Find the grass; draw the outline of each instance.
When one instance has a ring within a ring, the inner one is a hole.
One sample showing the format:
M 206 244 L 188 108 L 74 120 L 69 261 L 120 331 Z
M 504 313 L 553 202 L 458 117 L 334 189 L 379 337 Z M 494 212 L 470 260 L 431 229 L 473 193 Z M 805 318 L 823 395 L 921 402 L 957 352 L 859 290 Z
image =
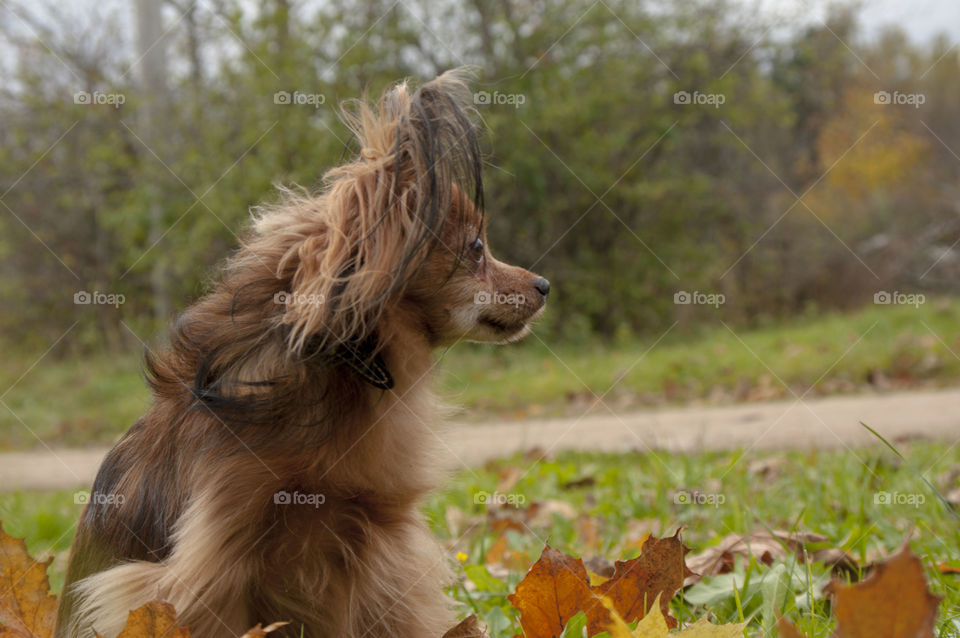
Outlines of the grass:
M 697 400 L 719 402 L 790 397 L 781 380 L 800 395 L 811 388 L 810 396 L 855 391 L 868 385 L 870 377 L 892 387 L 955 383 L 960 371 L 960 301 L 936 300 L 921 306 L 871 306 L 852 314 L 830 314 L 802 318 L 764 328 L 745 330 L 718 324 L 692 335 L 679 325 L 662 336 L 656 335 L 619 344 L 585 344 L 545 343 L 532 336 L 524 348 L 493 349 L 470 345 L 458 346 L 445 357 L 442 385 L 454 403 L 467 406 L 473 413 L 521 416 L 578 412 L 597 395 L 609 393 L 605 401 L 619 408 Z
M 913 469 L 883 446 L 856 451 L 863 464 L 850 452 L 798 452 L 743 456 L 737 452 L 679 455 L 599 454 L 567 453 L 531 464 L 520 456 L 461 473 L 446 490 L 432 499 L 427 508 L 436 532 L 446 540 L 451 552 L 467 554 L 461 573 L 473 586 L 452 591 L 466 608 L 476 610 L 507 637 L 519 630 L 506 597 L 540 553 L 544 542 L 583 559 L 598 555 L 610 560 L 635 556 L 644 531 L 667 536 L 683 525 L 684 540 L 696 553 L 728 534 L 767 529 L 798 529 L 820 533 L 862 565 L 895 553 L 906 538 L 925 564 L 932 591 L 945 597 L 940 607 L 939 636 L 960 636 L 960 577 L 941 574 L 935 565 L 960 559 L 960 526 Z M 706 614 L 715 622 L 738 622 L 741 612 L 751 620 L 751 634 L 771 635 L 774 607 L 793 620 L 811 637 L 830 636 L 833 626 L 821 589 L 829 579 L 829 570 L 822 564 L 798 565 L 792 560 L 780 560 L 770 566 L 740 564 L 737 575 L 710 578 L 673 599 L 674 616 L 689 622 Z M 497 548 L 491 513 L 473 501 L 480 491 L 520 495 L 526 504 L 561 500 L 573 507 L 548 508 L 560 512 L 549 517 L 520 515 L 526 525 L 522 531 L 507 530 L 508 551 Z M 955 490 L 960 469 L 960 447 L 918 442 L 902 450 L 909 463 L 942 491 Z M 716 506 L 676 503 L 678 494 L 697 490 L 706 495 L 722 495 L 724 502 Z M 920 506 L 877 504 L 875 496 L 884 492 L 909 496 L 924 495 Z M 504 579 L 498 567 L 488 567 L 493 552 L 495 561 L 512 567 Z M 739 584 L 739 609 L 732 583 Z M 513 483 L 517 467 L 523 475 Z M 743 587 L 747 578 L 754 587 Z
M 943 597 L 937 629 L 940 636 L 960 636 L 960 576 L 941 574 L 935 565 L 960 560 L 960 527 L 912 468 L 916 468 L 943 493 L 957 487 L 960 473 L 960 446 L 918 442 L 901 448 L 907 463 L 882 446 L 856 451 L 863 465 L 849 452 L 798 452 L 744 456 L 737 452 L 680 455 L 565 453 L 546 459 L 518 456 L 460 472 L 426 503 L 424 510 L 451 557 L 462 551 L 458 585 L 451 590 L 464 614 L 476 610 L 491 626 L 491 635 L 509 637 L 520 631 L 506 597 L 538 556 L 545 541 L 572 555 L 612 560 L 636 556 L 644 532 L 667 536 L 683 525 L 683 540 L 697 552 L 718 542 L 724 535 L 765 529 L 798 529 L 820 533 L 863 565 L 894 553 L 906 538 L 926 566 L 931 590 Z M 706 615 L 716 622 L 738 622 L 741 613 L 750 620 L 750 635 L 756 635 L 771 625 L 775 608 L 794 621 L 813 638 L 830 636 L 832 629 L 829 607 L 820 590 L 830 577 L 827 568 L 815 562 L 809 568 L 786 558 L 769 565 L 739 565 L 735 574 L 711 578 L 673 598 L 673 614 L 685 622 Z M 54 589 L 61 587 L 67 547 L 80 506 L 74 504 L 72 491 L 40 494 L 0 493 L 0 519 L 9 533 L 25 537 L 32 553 L 56 556 L 51 569 Z M 724 502 L 715 506 L 678 503 L 677 494 L 684 490 L 723 496 Z M 874 495 L 884 492 L 924 497 L 919 506 L 878 504 Z M 517 507 L 490 508 L 478 502 L 483 492 L 508 495 Z M 524 523 L 518 529 L 509 529 L 500 544 L 494 521 L 507 516 Z
M 462 344 L 440 354 L 439 383 L 442 395 L 463 409 L 466 420 L 580 414 L 598 394 L 617 410 L 667 403 L 702 401 L 721 403 L 789 396 L 781 381 L 801 395 L 810 388 L 809 396 L 857 391 L 872 382 L 891 387 L 956 384 L 960 367 L 960 301 L 940 299 L 919 306 L 872 306 L 855 313 L 811 316 L 763 328 L 747 330 L 719 324 L 693 332 L 680 324 L 662 335 L 630 338 L 619 343 L 543 341 L 535 334 L 523 344 L 502 348 Z M 109 354 L 59 361 L 35 353 L 6 357 L 0 367 L 0 388 L 6 388 L 0 408 L 0 450 L 48 446 L 70 446 L 111 443 L 141 415 L 150 400 L 142 378 L 139 354 Z

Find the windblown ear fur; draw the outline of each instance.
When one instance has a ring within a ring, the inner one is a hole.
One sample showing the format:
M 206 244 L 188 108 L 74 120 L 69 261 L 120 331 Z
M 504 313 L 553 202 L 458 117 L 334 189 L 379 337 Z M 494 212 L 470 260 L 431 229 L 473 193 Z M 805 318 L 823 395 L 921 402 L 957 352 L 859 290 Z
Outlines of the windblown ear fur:
M 285 191 L 281 204 L 261 210 L 255 226 L 255 234 L 300 232 L 301 238 L 291 244 L 278 265 L 278 277 L 293 271 L 287 304 L 281 322 L 288 327 L 288 345 L 295 351 L 327 351 L 340 345 L 366 341 L 374 334 L 385 305 L 399 298 L 411 278 L 432 250 L 448 250 L 460 259 L 468 230 L 460 227 L 453 242 L 444 227 L 458 197 L 472 197 L 475 206 L 482 210 L 481 154 L 463 69 L 447 72 L 411 93 L 406 82 L 389 89 L 373 107 L 359 100 L 343 106 L 343 119 L 360 141 L 360 154 L 354 161 L 329 171 L 324 177 L 324 188 L 319 197 Z

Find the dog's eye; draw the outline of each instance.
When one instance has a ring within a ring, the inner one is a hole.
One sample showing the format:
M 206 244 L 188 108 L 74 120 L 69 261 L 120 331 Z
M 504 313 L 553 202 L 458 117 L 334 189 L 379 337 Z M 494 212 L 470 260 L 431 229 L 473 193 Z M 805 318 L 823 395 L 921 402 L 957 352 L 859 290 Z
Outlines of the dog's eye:
M 482 241 L 478 238 L 471 243 L 470 248 L 474 255 L 475 259 L 478 263 L 482 261 L 484 255 L 483 250 L 484 245 Z

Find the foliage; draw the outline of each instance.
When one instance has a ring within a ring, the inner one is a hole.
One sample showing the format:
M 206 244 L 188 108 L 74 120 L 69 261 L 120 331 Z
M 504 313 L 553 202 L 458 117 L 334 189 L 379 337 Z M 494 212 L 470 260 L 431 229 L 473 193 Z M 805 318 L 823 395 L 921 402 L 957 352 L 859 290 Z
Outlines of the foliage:
M 705 324 L 719 317 L 732 325 L 819 308 L 849 308 L 896 287 L 954 290 L 955 215 L 960 134 L 952 109 L 960 92 L 960 53 L 941 39 L 921 47 L 894 31 L 872 41 L 862 37 L 854 9 L 836 8 L 825 23 L 800 22 L 783 37 L 772 37 L 770 24 L 729 0 L 702 0 L 663 7 L 629 1 L 390 2 L 371 0 L 163 3 L 164 38 L 155 44 L 166 62 L 162 97 L 146 90 L 127 10 L 102 7 L 76 21 L 55 3 L 8 2 L 0 13 L 0 34 L 11 44 L 10 74 L 0 105 L 0 289 L 6 302 L 0 326 L 10 341 L 29 349 L 136 348 L 200 292 L 212 269 L 238 242 L 252 205 L 271 198 L 274 181 L 316 187 L 321 174 L 354 149 L 336 115 L 337 104 L 406 76 L 428 77 L 452 65 L 477 65 L 477 109 L 489 129 L 486 183 L 492 248 L 505 259 L 537 268 L 556 284 L 546 331 L 570 339 L 596 333 L 609 338 L 662 328 L 676 317 Z M 672 303 L 677 290 L 721 292 L 728 302 L 718 309 Z M 124 295 L 123 305 L 73 305 L 78 290 Z M 877 91 L 924 96 L 923 105 L 875 103 Z M 677 103 L 681 93 L 723 97 L 723 104 Z M 74 103 L 80 91 L 93 97 L 90 103 Z

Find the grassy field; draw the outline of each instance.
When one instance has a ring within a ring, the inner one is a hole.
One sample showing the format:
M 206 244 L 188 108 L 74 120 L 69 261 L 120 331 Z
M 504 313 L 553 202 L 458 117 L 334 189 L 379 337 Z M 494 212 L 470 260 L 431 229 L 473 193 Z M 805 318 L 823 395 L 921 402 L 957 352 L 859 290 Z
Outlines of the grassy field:
M 848 452 L 767 454 L 713 453 L 693 456 L 565 453 L 553 458 L 513 457 L 460 473 L 424 505 L 434 531 L 444 542 L 451 558 L 460 553 L 459 582 L 451 591 L 465 614 L 475 610 L 490 624 L 492 637 L 510 637 L 519 631 L 507 597 L 539 554 L 545 541 L 571 555 L 612 560 L 636 556 L 642 534 L 670 535 L 682 525 L 684 542 L 698 553 L 728 534 L 767 529 L 796 529 L 820 533 L 828 538 L 826 545 L 842 548 L 861 566 L 894 553 L 906 538 L 926 566 L 931 589 L 944 598 L 937 627 L 940 637 L 960 636 L 960 575 L 944 575 L 935 567 L 942 562 L 960 563 L 960 526 L 917 475 L 922 472 L 943 494 L 957 488 L 960 471 L 960 447 L 917 442 L 902 449 L 906 464 L 884 447 L 856 451 L 863 464 Z M 795 621 L 812 637 L 827 637 L 832 631 L 829 608 L 821 593 L 830 571 L 823 564 L 799 565 L 791 558 L 779 558 L 771 565 L 740 563 L 733 574 L 708 578 L 672 600 L 673 613 L 683 622 L 707 615 L 717 622 L 733 622 L 741 619 L 733 589 L 737 588 L 744 617 L 751 620 L 749 635 L 773 635 L 774 608 Z M 0 494 L 0 519 L 9 533 L 26 537 L 29 549 L 39 556 L 53 554 L 52 583 L 59 590 L 74 522 L 80 511 L 71 491 L 39 494 Z M 711 505 L 684 504 L 677 494 L 694 492 L 723 496 Z M 515 506 L 491 507 L 482 504 L 484 492 L 511 496 Z M 912 496 L 917 506 L 877 503 L 878 493 Z M 502 542 L 495 521 L 507 517 L 523 523 L 508 530 Z
M 451 403 L 464 407 L 463 417 L 469 420 L 571 414 L 580 414 L 598 394 L 617 410 L 669 403 L 700 401 L 719 403 L 777 398 L 790 395 L 780 382 L 807 396 L 857 391 L 870 383 L 893 388 L 957 383 L 960 366 L 960 301 L 932 300 L 921 306 L 872 306 L 857 313 L 820 315 L 759 329 L 733 330 L 721 324 L 693 333 L 680 324 L 663 333 L 610 344 L 591 340 L 584 343 L 546 342 L 533 334 L 525 343 L 502 348 L 463 343 L 438 355 L 441 394 Z M 142 377 L 139 353 L 102 355 L 59 361 L 38 353 L 5 357 L 0 365 L 0 399 L 0 450 L 56 445 L 107 444 L 128 428 L 146 408 L 149 398 Z

